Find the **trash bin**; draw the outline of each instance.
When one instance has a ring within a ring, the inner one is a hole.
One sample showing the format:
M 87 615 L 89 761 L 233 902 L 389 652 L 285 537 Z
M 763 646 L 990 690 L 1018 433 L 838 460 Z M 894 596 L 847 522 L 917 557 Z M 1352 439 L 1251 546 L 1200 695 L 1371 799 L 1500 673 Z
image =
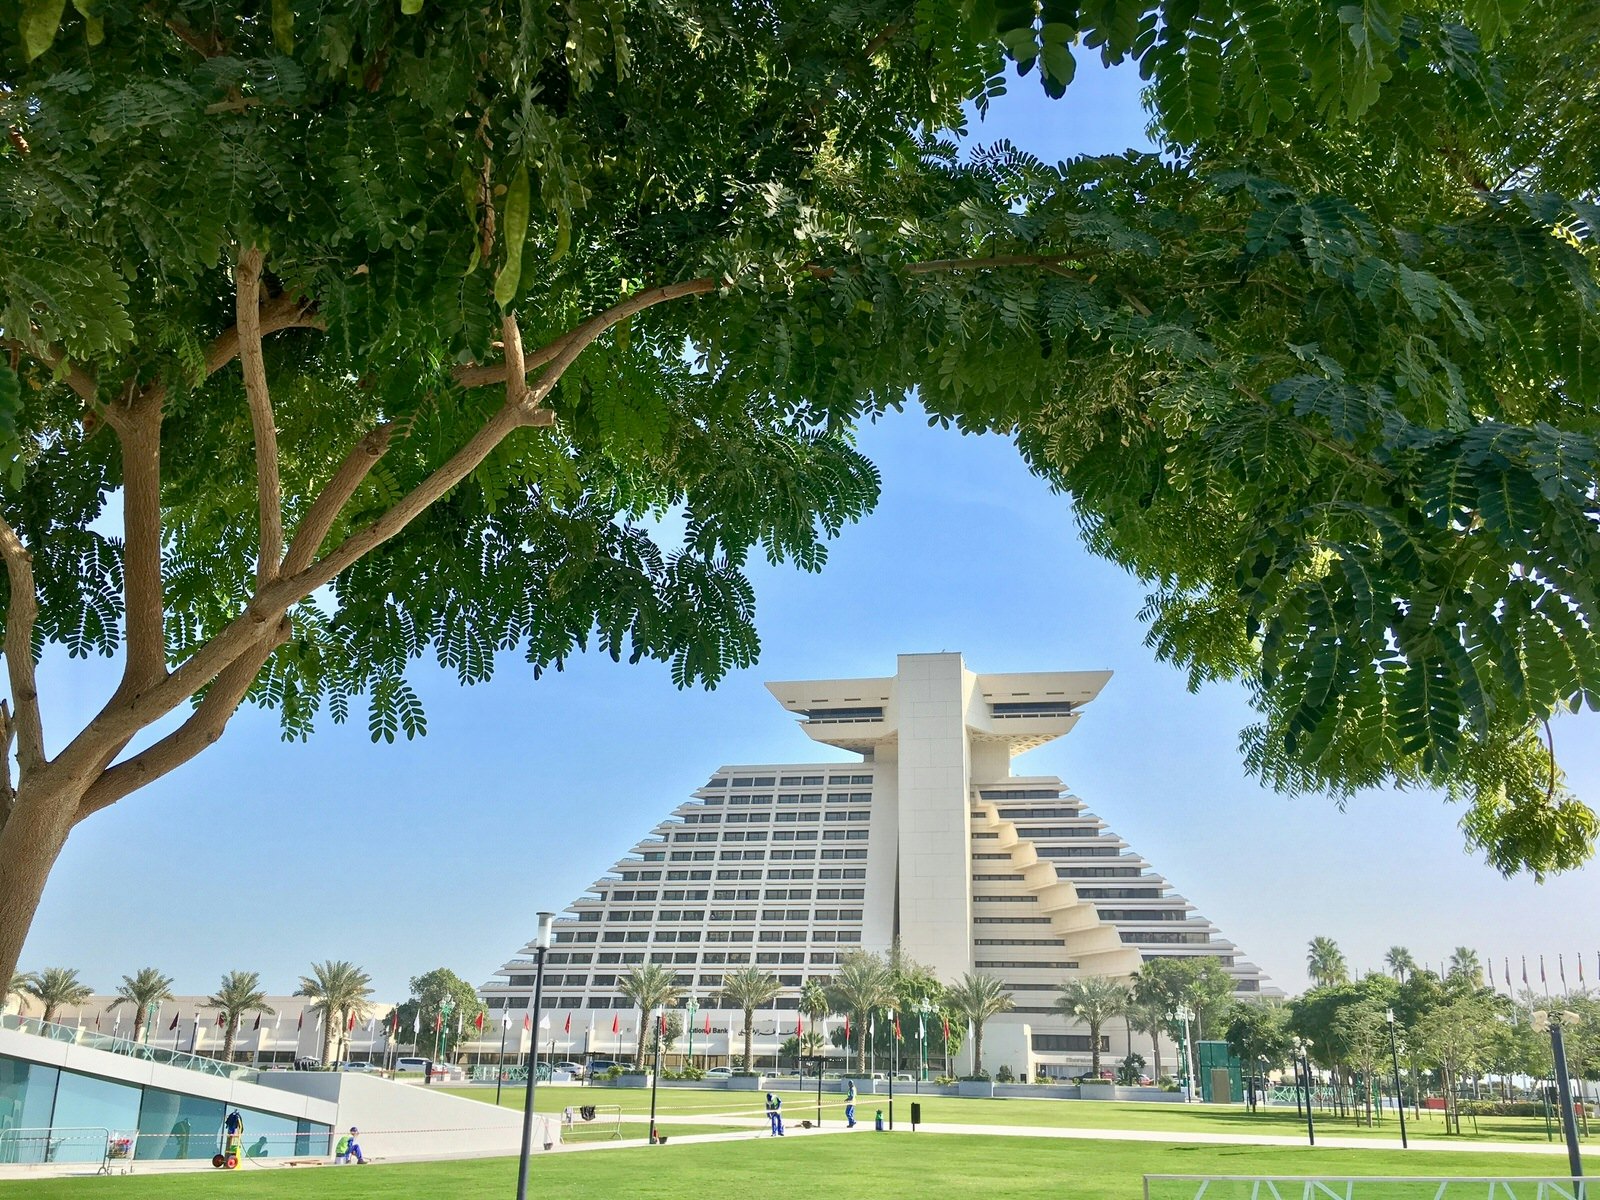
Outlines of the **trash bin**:
M 911 1105 L 911 1123 L 913 1132 L 922 1119 L 921 1103 L 913 1101 Z

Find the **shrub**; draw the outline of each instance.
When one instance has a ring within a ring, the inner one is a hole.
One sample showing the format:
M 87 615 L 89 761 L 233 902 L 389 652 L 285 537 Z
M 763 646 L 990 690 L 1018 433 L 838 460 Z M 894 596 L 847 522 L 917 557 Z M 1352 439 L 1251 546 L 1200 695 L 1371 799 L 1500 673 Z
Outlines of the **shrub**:
M 620 1079 L 626 1071 L 621 1065 L 614 1065 L 601 1074 L 600 1079 L 604 1081 L 614 1082 Z
M 1486 1117 L 1491 1116 L 1515 1116 L 1532 1117 L 1544 1115 L 1545 1109 L 1543 1105 L 1534 1101 L 1462 1100 L 1458 1102 L 1459 1111 L 1464 1116 Z
M 991 1076 L 985 1071 L 974 1074 L 965 1075 L 960 1077 L 962 1082 L 991 1082 Z
M 951 1086 L 957 1083 L 957 1077 L 948 1075 L 936 1078 L 935 1083 L 940 1086 Z
M 694 1066 L 688 1066 L 676 1077 L 684 1080 L 697 1081 L 702 1081 L 705 1077 L 705 1069 Z
M 1002 1065 L 995 1073 L 995 1082 L 1002 1083 L 1009 1083 L 1013 1082 L 1015 1077 L 1009 1065 Z

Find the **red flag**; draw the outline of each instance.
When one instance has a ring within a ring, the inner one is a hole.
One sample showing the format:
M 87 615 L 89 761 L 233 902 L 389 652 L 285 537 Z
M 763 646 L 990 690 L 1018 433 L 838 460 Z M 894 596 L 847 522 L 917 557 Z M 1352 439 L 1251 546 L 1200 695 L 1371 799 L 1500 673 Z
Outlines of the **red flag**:
M 356 1023 L 356 1018 L 353 1012 L 348 1016 L 347 1025 L 347 1033 L 352 1032 Z
M 524 1022 L 524 1032 L 531 1030 L 531 1015 L 525 1013 Z
M 169 1031 L 176 1030 L 178 1026 L 180 1017 L 178 1013 L 175 1013 L 173 1018 L 169 1026 Z
M 297 1031 L 303 1030 L 303 1025 L 305 1012 L 302 1009 L 297 1020 Z
M 481 1034 L 484 1026 L 484 1013 L 480 1011 L 475 1018 L 474 1024 L 477 1031 Z
M 391 1035 L 397 1034 L 399 1025 L 398 1010 L 396 1009 L 391 1011 L 390 1026 Z
M 898 1010 L 893 1015 L 893 1026 L 894 1036 L 897 1041 L 904 1041 L 899 1020 Z
M 942 1016 L 943 1031 L 944 1039 L 948 1043 L 950 1035 L 950 1030 L 947 1016 Z
M 1547 978 L 1545 972 L 1545 968 L 1543 955 L 1541 953 L 1539 957 L 1540 975 L 1541 983 L 1547 983 Z
M 437 1035 L 442 1029 L 442 1013 L 436 1013 L 435 1020 L 435 1031 Z
M 571 1026 L 571 1014 L 570 1012 L 566 1014 L 563 1030 L 564 1034 L 570 1034 Z
M 712 1032 L 709 1012 L 706 1013 L 704 1025 L 704 1033 L 709 1036 Z
M 851 1024 L 848 1012 L 845 1016 L 845 1039 L 847 1047 L 851 1039 Z
M 667 1030 L 664 1011 L 658 1015 L 658 1027 L 659 1035 L 664 1038 Z
M 803 1036 L 803 1028 L 801 1016 L 797 1011 L 796 1030 L 796 1036 L 799 1037 Z
M 223 1013 L 219 1012 L 216 1021 L 216 1025 L 220 1028 L 224 1026 L 225 1022 Z
M 620 1020 L 619 1016 L 614 1014 L 613 1020 L 612 1031 L 614 1035 L 618 1034 L 620 1030 Z

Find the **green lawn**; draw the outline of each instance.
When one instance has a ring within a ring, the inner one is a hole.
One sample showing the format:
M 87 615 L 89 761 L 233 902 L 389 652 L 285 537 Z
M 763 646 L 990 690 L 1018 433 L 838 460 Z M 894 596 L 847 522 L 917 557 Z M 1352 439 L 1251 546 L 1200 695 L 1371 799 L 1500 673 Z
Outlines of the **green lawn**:
M 849 1136 L 767 1139 L 559 1154 L 536 1159 L 534 1193 L 542 1200 L 590 1200 L 622 1196 L 653 1200 L 703 1200 L 707 1197 L 821 1195 L 830 1200 L 883 1200 L 914 1195 L 921 1200 L 979 1196 L 984 1200 L 1139 1200 L 1144 1173 L 1197 1174 L 1518 1176 L 1561 1173 L 1566 1165 L 1559 1155 L 1401 1152 L 1395 1149 L 1349 1150 L 1202 1146 L 898 1133 L 884 1136 L 861 1133 Z M 5 1182 L 6 1200 L 180 1200 L 230 1196 L 253 1200 L 502 1200 L 514 1187 L 515 1159 L 342 1167 Z M 1395 1187 L 1356 1191 L 1356 1200 L 1434 1200 L 1431 1188 L 1402 1195 Z M 1152 1200 L 1190 1200 L 1191 1192 L 1160 1194 Z M 1482 1185 L 1462 1197 L 1482 1200 Z
M 1304 1120 L 1291 1109 L 1274 1108 L 1253 1114 L 1237 1107 L 1126 1102 L 1013 1099 L 980 1100 L 896 1093 L 895 1122 L 909 1121 L 911 1100 L 921 1101 L 924 1120 L 931 1123 L 1028 1126 L 1083 1129 L 1118 1129 L 1170 1133 L 1260 1133 L 1294 1136 L 1304 1134 Z M 694 1116 L 712 1125 L 723 1114 L 761 1115 L 761 1093 L 674 1089 L 657 1090 L 658 1114 Z M 550 1113 L 575 1104 L 619 1104 L 625 1114 L 648 1114 L 650 1101 L 649 1089 L 542 1087 L 536 1091 L 537 1110 Z M 1548 1143 L 1543 1118 L 1479 1118 L 1475 1135 L 1471 1120 L 1464 1121 L 1464 1139 Z M 1383 1142 L 1398 1141 L 1398 1126 L 1391 1113 L 1372 1129 L 1351 1119 L 1316 1113 L 1316 1129 L 1329 1136 L 1370 1137 Z M 1420 1118 L 1408 1115 L 1408 1133 L 1417 1138 L 1446 1138 L 1441 1115 L 1425 1111 Z M 785 1116 L 793 1121 L 815 1115 L 815 1096 L 783 1091 Z M 888 1096 L 860 1095 L 857 1115 L 869 1119 L 876 1108 L 888 1109 Z M 843 1107 L 839 1094 L 823 1093 L 824 1122 L 838 1118 Z M 493 1102 L 492 1089 L 446 1089 L 452 1094 Z M 521 1108 L 521 1090 L 505 1089 L 501 1104 Z M 1552 1146 L 1560 1146 L 1560 1132 L 1557 1128 Z

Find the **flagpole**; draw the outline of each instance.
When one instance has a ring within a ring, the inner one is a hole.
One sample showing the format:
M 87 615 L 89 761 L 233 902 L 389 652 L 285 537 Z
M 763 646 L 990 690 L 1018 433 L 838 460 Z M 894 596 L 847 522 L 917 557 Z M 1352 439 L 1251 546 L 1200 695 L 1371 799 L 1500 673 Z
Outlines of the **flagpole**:
M 506 1039 L 509 1026 L 509 1016 L 505 1016 L 502 1023 L 502 1035 L 499 1052 L 499 1062 L 497 1068 L 496 1103 L 498 1107 L 501 1100 L 501 1092 L 504 1076 L 504 1059 Z

